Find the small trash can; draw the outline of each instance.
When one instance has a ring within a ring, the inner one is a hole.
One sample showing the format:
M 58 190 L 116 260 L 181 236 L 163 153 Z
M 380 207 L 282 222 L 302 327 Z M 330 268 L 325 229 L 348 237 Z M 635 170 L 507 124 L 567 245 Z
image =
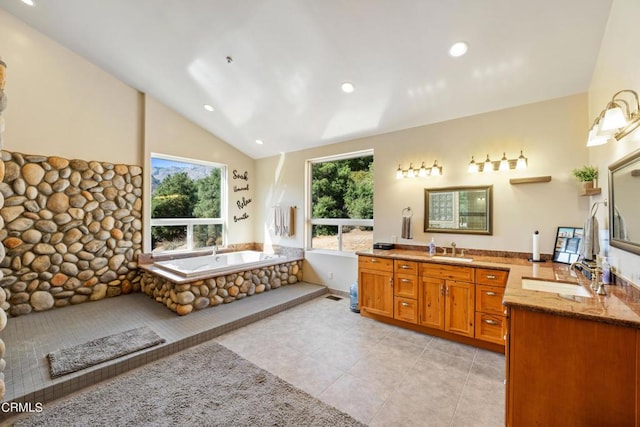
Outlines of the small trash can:
M 357 283 L 353 283 L 350 287 L 350 309 L 351 311 L 356 313 L 360 313 L 360 310 L 358 306 L 358 285 Z

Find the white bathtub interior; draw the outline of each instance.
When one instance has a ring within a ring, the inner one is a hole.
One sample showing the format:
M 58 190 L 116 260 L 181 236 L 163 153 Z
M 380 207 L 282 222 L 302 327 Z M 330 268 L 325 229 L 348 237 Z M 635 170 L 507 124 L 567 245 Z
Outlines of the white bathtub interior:
M 274 265 L 285 261 L 287 257 L 283 255 L 272 254 L 256 251 L 243 251 L 214 255 L 200 256 L 171 260 L 154 262 L 154 265 L 176 274 L 187 277 L 212 273 L 224 273 L 232 270 L 236 270 L 241 267 L 251 269 L 270 265 Z

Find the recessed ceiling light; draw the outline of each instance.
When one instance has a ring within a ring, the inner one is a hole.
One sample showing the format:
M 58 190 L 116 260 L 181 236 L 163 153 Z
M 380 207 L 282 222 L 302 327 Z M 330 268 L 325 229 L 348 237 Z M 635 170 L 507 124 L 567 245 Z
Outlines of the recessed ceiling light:
M 34 6 L 35 4 L 33 0 L 22 0 L 22 2 L 30 6 Z
M 352 93 L 355 89 L 354 85 L 350 82 L 343 82 L 341 86 L 342 91 L 346 93 Z
M 260 145 L 264 144 L 263 143 L 263 141 L 259 139 L 258 138 L 255 142 Z
M 210 112 L 213 112 L 214 111 L 214 107 L 208 104 L 204 104 L 204 109 Z
M 468 48 L 468 44 L 465 42 L 457 42 L 453 44 L 449 50 L 449 54 L 453 57 L 459 57 L 463 55 L 467 52 Z

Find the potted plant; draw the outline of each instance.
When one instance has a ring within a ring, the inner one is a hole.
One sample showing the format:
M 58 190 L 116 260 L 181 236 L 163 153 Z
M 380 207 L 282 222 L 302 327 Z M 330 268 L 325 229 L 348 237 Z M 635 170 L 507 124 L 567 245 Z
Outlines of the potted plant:
M 595 182 L 598 177 L 598 170 L 595 166 L 586 165 L 581 168 L 577 168 L 572 171 L 572 173 L 577 179 L 583 183 L 585 189 L 594 188 L 595 186 Z

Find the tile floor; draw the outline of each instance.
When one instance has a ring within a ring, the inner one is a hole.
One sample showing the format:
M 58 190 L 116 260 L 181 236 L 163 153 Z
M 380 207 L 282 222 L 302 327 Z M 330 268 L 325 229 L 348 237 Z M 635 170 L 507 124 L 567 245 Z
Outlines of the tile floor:
M 335 301 L 322 297 L 272 316 L 249 328 L 241 328 L 216 338 L 220 343 L 261 367 L 371 426 L 504 426 L 504 377 L 505 363 L 503 355 L 398 328 L 365 318 L 349 311 L 349 299 Z
M 326 287 L 304 283 L 293 286 L 285 286 L 278 289 L 228 304 L 199 311 L 180 317 L 144 294 L 132 294 L 9 319 L 7 326 L 0 335 L 6 346 L 5 359 L 7 363 L 4 372 L 6 390 L 5 401 L 45 403 L 100 381 L 198 344 L 230 331 L 257 321 L 326 293 Z M 51 351 L 72 346 L 143 325 L 148 326 L 164 339 L 166 343 L 52 380 L 46 356 Z M 0 413 L 0 420 L 7 414 Z
M 214 339 L 261 367 L 371 426 L 504 426 L 504 356 L 406 330 L 364 318 L 350 311 L 348 297 L 336 302 L 321 296 L 327 289 L 313 285 L 301 283 L 230 304 L 179 317 L 141 293 L 10 319 L 2 335 L 7 347 L 5 377 L 7 388 L 6 400 L 46 402 L 120 373 L 210 339 Z M 166 340 L 166 344 L 54 380 L 49 379 L 46 354 L 54 349 L 77 344 L 93 338 L 147 324 Z

